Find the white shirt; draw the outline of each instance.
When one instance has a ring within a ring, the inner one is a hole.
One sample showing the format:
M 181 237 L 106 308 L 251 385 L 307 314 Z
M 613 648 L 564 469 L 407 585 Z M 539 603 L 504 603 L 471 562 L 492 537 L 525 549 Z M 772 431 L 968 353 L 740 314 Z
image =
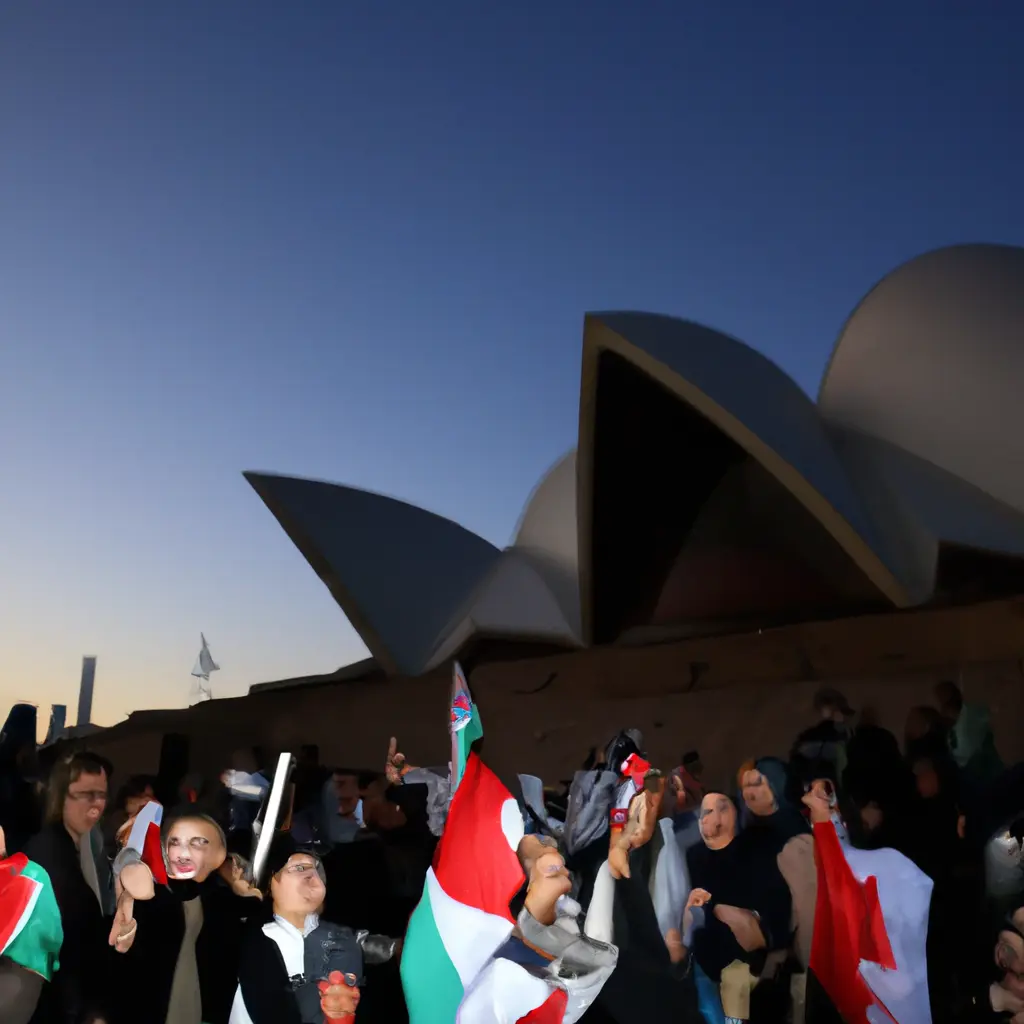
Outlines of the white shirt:
M 319 926 L 318 914 L 311 914 L 306 917 L 302 932 L 276 914 L 274 920 L 263 925 L 262 929 L 265 935 L 277 944 L 281 952 L 288 978 L 305 973 L 305 953 L 304 938 Z M 236 989 L 228 1024 L 254 1024 L 246 1007 L 240 984 Z

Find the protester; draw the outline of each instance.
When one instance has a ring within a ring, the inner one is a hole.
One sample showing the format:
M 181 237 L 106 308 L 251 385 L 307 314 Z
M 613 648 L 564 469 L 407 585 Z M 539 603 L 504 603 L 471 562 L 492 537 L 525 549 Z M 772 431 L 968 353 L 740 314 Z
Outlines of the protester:
M 818 719 L 817 723 L 800 733 L 794 742 L 789 761 L 791 791 L 788 795 L 794 803 L 801 798 L 806 786 L 819 777 L 830 779 L 837 788 L 841 787 L 847 763 L 847 745 L 851 736 L 850 723 L 855 713 L 841 692 L 830 687 L 817 690 L 813 700 L 813 710 Z
M 320 916 L 326 895 L 326 873 L 318 856 L 296 845 L 289 833 L 279 833 L 272 843 L 267 865 L 269 880 L 263 896 L 268 905 L 264 924 L 249 928 L 242 945 L 239 963 L 239 982 L 231 1009 L 230 1024 L 323 1024 L 324 1015 L 357 1014 L 365 964 L 383 964 L 393 957 L 398 946 L 397 940 L 330 924 Z
M 60 968 L 43 991 L 32 1024 L 75 1024 L 92 1016 L 105 1019 L 112 1005 L 110 978 L 114 967 L 113 954 L 107 944 L 115 903 L 111 866 L 105 855 L 100 822 L 107 800 L 111 767 L 105 759 L 88 753 L 76 753 L 59 760 L 49 778 L 44 827 L 25 845 L 26 856 L 47 871 L 59 907 L 64 938 L 60 956 Z
M 959 690 L 945 683 L 935 690 L 939 708 L 916 707 L 907 718 L 903 751 L 869 706 L 857 717 L 840 691 L 821 689 L 812 704 L 819 722 L 797 736 L 789 762 L 759 755 L 737 766 L 717 791 L 694 750 L 664 773 L 649 761 L 640 730 L 626 727 L 593 748 L 560 799 L 547 799 L 542 779 L 521 775 L 518 801 L 479 759 L 479 714 L 466 689 L 452 709 L 452 762 L 443 769 L 409 765 L 392 739 L 381 771 L 324 767 L 313 748 L 303 749 L 289 786 L 254 769 L 259 755 L 241 750 L 225 777 L 129 778 L 105 815 L 112 766 L 87 752 L 59 758 L 46 789 L 45 823 L 25 847 L 32 859 L 0 859 L 0 930 L 18 887 L 52 885 L 51 929 L 26 931 L 0 957 L 0 1024 L 317 1024 L 343 1018 L 360 1024 L 444 1024 L 482 1024 L 504 1019 L 588 1024 L 779 1023 L 865 1022 L 884 1003 L 898 1024 L 1024 1023 L 1024 867 L 1024 765 L 1000 773 L 986 711 L 963 703 Z M 264 828 L 274 829 L 262 894 L 252 886 L 249 863 Z M 442 991 L 445 971 L 429 950 L 435 934 L 461 968 L 459 991 Z M 443 920 L 437 883 L 469 913 L 461 932 Z M 30 791 L 33 755 L 27 746 L 9 767 Z M 283 798 L 277 823 L 265 820 L 272 781 Z M 182 804 L 165 812 L 153 792 L 177 794 Z M 412 944 L 392 957 L 408 926 Z M 7 802 L 0 816 L 26 816 Z

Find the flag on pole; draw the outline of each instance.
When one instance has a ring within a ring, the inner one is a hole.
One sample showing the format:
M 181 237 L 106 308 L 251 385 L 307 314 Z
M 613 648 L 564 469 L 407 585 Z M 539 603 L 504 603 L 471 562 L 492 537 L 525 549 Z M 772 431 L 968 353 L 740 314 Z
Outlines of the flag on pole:
M 932 1024 L 927 979 L 926 944 L 933 881 L 908 859 L 893 849 L 857 850 L 841 840 L 833 821 L 814 824 L 815 854 L 818 879 L 817 899 L 809 969 L 845 1022 L 857 1024 Z
M 471 748 L 484 731 L 461 666 L 454 666 L 449 726 L 452 744 L 452 798 L 444 832 L 425 882 L 423 895 L 409 922 L 400 968 L 411 1024 L 493 1024 L 524 1019 L 533 1024 L 561 1024 L 566 1003 L 565 993 L 508 961 L 496 961 L 493 957 L 515 928 L 509 904 L 525 880 L 517 851 L 524 834 L 523 817 L 516 799 Z
M 201 632 L 201 648 L 191 673 L 194 677 L 208 681 L 212 672 L 219 670 L 220 666 L 215 662 L 209 649 L 205 636 Z
M 7 858 L 0 857 L 0 955 L 49 981 L 59 966 L 58 959 L 63 940 L 63 934 L 60 913 L 48 874 L 41 866 L 27 859 L 23 853 Z
M 467 681 L 461 666 L 457 661 L 454 665 L 451 698 L 450 721 L 449 727 L 452 747 L 451 772 L 451 786 L 453 794 L 460 783 L 470 751 L 474 743 L 482 737 L 483 730 L 479 712 L 471 697 Z

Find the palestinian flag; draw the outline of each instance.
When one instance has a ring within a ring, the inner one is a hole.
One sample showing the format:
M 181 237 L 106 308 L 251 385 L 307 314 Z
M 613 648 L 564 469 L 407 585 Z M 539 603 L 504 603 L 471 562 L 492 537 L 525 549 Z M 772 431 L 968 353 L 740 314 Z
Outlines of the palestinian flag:
M 124 845 L 138 852 L 142 860 L 150 870 L 156 884 L 167 884 L 168 880 L 160 835 L 160 829 L 162 822 L 162 805 L 155 801 L 149 801 L 135 816 L 129 835 Z
M 464 673 L 458 662 L 454 664 L 449 728 L 452 746 L 451 773 L 451 786 L 453 792 L 458 788 L 472 745 L 483 736 L 483 728 L 478 709 L 473 702 Z
M 0 954 L 49 981 L 59 966 L 58 957 L 64 939 L 60 914 L 48 874 L 40 865 L 28 860 L 22 853 L 0 861 Z
M 515 925 L 508 905 L 526 880 L 516 852 L 525 832 L 518 802 L 471 748 L 473 738 L 483 733 L 461 669 L 456 666 L 453 692 L 451 726 L 453 751 L 452 772 L 454 794 L 432 868 L 428 870 L 423 895 L 411 918 L 404 943 L 400 969 L 411 1024 L 496 1024 L 500 1021 L 526 1020 L 533 1024 L 561 1024 L 566 996 L 510 961 L 496 961 L 493 956 L 509 937 Z
M 818 887 L 809 968 L 816 981 L 845 1024 L 932 1024 L 927 978 L 926 943 L 932 880 L 895 849 L 858 850 L 841 841 L 833 821 L 814 824 L 815 854 Z M 810 990 L 807 1021 L 813 1024 Z

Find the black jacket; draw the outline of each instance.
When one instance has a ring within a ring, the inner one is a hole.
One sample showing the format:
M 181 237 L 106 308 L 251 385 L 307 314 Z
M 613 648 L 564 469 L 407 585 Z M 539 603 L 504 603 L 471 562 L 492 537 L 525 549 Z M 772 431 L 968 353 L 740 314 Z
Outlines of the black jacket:
M 237 895 L 215 874 L 203 882 L 177 881 L 157 886 L 153 900 L 135 902 L 136 935 L 130 951 L 119 956 L 117 1024 L 163 1024 L 168 1010 L 175 969 L 185 932 L 183 902 L 198 897 L 202 900 L 203 923 L 196 942 L 196 957 L 204 1024 L 227 1024 L 238 978 L 239 952 L 247 918 L 261 916 L 261 900 Z
M 64 938 L 59 959 L 61 963 L 51 983 L 44 987 L 32 1024 L 77 1024 L 93 1013 L 103 1014 L 109 1009 L 110 995 L 109 976 L 115 965 L 115 954 L 107 944 L 112 920 L 104 914 L 96 895 L 87 883 L 82 872 L 79 852 L 71 836 L 61 822 L 47 825 L 25 845 L 25 855 L 45 869 L 49 875 L 61 916 Z M 98 875 L 103 886 L 111 884 L 109 866 L 99 864 Z

